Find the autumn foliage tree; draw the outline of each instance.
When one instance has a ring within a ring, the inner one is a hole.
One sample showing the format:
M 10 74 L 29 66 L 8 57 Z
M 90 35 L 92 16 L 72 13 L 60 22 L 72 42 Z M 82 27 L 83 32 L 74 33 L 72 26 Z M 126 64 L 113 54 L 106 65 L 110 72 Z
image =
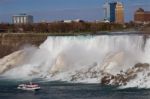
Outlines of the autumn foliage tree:
M 73 22 L 69 23 L 59 22 L 54 22 L 52 23 L 43 23 L 27 24 L 16 24 L 18 25 L 12 24 L 0 24 L 0 29 L 7 30 L 11 32 L 18 33 L 58 33 L 56 34 L 65 33 L 84 33 L 88 32 L 95 33 L 101 31 L 107 31 L 116 30 L 120 29 L 119 30 L 123 29 L 123 25 L 122 24 L 108 23 L 104 23 L 88 22 Z

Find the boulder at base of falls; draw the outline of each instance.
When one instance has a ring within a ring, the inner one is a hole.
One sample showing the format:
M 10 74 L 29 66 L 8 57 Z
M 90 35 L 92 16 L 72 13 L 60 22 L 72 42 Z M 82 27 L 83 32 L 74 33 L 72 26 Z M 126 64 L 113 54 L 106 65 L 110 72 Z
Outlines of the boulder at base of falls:
M 101 84 L 108 85 L 120 86 L 121 85 L 126 85 L 128 81 L 129 82 L 131 80 L 135 79 L 137 76 L 137 74 L 146 70 L 149 70 L 150 65 L 146 63 L 142 64 L 143 63 L 139 63 L 137 64 L 132 68 L 131 68 L 124 72 L 120 72 L 120 74 L 118 74 L 114 75 L 109 73 L 105 73 L 105 72 L 102 74 L 103 76 L 101 80 Z

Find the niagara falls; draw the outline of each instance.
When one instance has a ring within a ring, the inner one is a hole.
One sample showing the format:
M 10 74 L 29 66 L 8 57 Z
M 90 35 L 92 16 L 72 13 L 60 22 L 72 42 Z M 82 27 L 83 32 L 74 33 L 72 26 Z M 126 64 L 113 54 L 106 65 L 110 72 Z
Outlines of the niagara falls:
M 150 99 L 150 0 L 0 0 L 0 99 Z
M 150 50 L 150 40 L 148 36 L 138 35 L 131 35 L 133 36 L 125 35 L 104 35 L 100 36 L 99 35 L 95 36 L 63 36 L 57 37 L 59 36 L 48 37 L 39 47 L 29 46 L 19 50 L 5 57 L 0 60 L 0 67 L 1 65 L 0 73 L 2 78 L 24 80 L 30 80 L 40 78 L 46 81 L 64 81 L 78 83 L 97 83 L 109 85 L 118 85 L 121 87 L 133 87 L 146 88 L 150 88 L 149 83 L 150 83 L 149 78 L 149 74 L 150 54 L 149 56 Z M 145 76 L 143 77 L 140 76 Z
M 139 89 L 149 89 L 150 87 L 149 85 L 150 81 L 149 77 L 150 75 L 150 41 L 149 35 L 141 35 L 137 34 L 129 35 L 126 33 L 121 35 L 117 34 L 107 35 L 103 35 L 71 36 L 48 36 L 46 40 L 37 47 L 32 45 L 25 46 L 16 51 L 12 52 L 11 54 L 7 55 L 0 59 L 0 75 L 1 81 L 0 85 L 4 86 L 13 85 L 23 82 L 33 81 L 43 85 L 44 90 L 47 85 L 48 89 L 50 86 L 53 87 L 64 86 L 64 88 L 68 86 L 69 89 L 62 89 L 62 91 L 69 90 L 72 88 L 76 88 L 72 90 L 80 90 L 80 88 L 88 87 L 90 91 L 94 88 L 99 88 L 95 90 L 101 90 L 107 93 L 106 88 L 109 88 L 111 94 L 113 90 L 121 90 L 124 92 L 130 88 L 138 88 L 140 93 L 142 91 Z M 79 88 L 73 87 L 75 83 Z

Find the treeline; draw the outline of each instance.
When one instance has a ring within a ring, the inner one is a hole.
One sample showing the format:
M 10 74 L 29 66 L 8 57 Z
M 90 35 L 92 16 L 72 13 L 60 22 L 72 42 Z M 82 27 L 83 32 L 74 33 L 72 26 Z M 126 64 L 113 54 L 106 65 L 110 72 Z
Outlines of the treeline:
M 115 31 L 122 30 L 126 28 L 128 28 L 132 26 L 132 24 L 124 24 L 126 25 L 111 23 L 98 23 L 94 22 L 96 23 L 88 22 L 77 22 L 67 23 L 59 22 L 55 22 L 53 23 L 43 23 L 27 24 L 20 24 L 16 25 L 12 24 L 7 24 L 1 23 L 0 26 L 0 32 L 4 32 L 19 33 L 31 33 L 29 32 L 36 33 L 82 33 L 86 32 L 95 33 L 101 31 Z

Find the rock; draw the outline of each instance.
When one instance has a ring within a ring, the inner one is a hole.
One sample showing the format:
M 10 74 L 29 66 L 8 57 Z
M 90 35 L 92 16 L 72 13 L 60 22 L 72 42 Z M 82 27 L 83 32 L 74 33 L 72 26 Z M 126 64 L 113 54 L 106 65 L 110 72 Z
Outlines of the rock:
M 113 75 L 106 73 L 103 72 L 103 76 L 101 80 L 101 83 L 105 85 L 116 85 L 114 86 L 126 85 L 128 81 L 129 82 L 131 80 L 135 79 L 137 76 L 137 74 L 145 70 L 149 69 L 149 67 L 150 65 L 146 63 L 142 64 L 143 63 L 139 63 L 137 64 L 132 68 L 127 70 L 126 72 L 115 75 Z M 148 75 L 150 75 L 149 73 Z
M 0 60 L 0 74 L 2 74 L 11 69 L 14 68 L 22 62 L 24 58 L 26 53 L 22 50 L 18 51 L 17 51 L 7 56 Z

